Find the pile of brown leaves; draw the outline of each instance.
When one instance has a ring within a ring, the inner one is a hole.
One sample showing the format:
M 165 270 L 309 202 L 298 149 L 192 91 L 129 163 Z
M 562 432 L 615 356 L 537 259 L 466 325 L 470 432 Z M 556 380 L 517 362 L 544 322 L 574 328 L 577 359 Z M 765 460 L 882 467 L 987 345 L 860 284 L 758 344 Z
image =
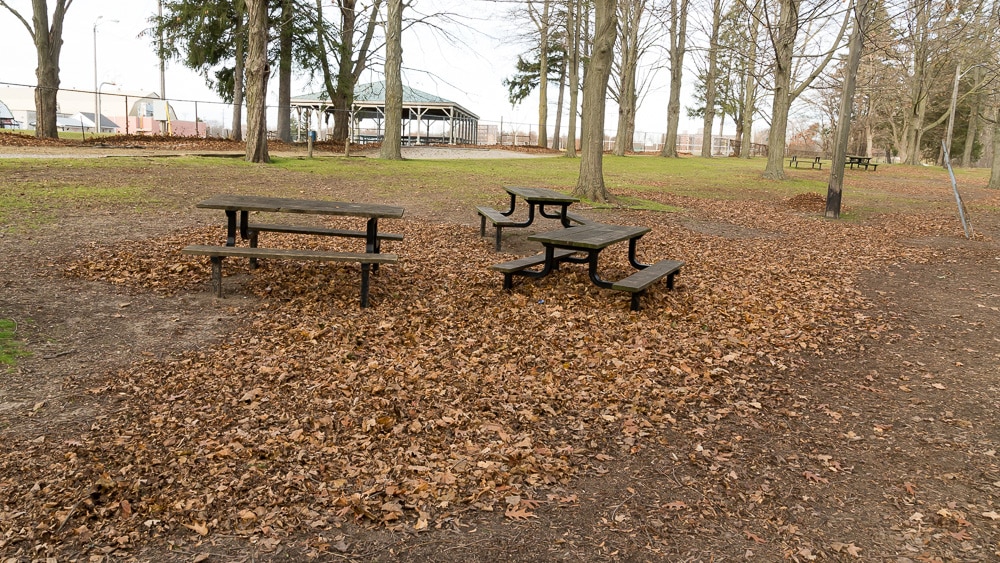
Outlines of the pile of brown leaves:
M 824 212 L 826 205 L 826 198 L 819 194 L 810 192 L 796 195 L 786 201 L 786 204 L 793 209 L 809 212 Z
M 627 295 L 594 287 L 583 268 L 568 265 L 543 280 L 522 282 L 506 293 L 489 265 L 503 260 L 472 227 L 411 221 L 386 221 L 383 228 L 406 235 L 403 243 L 386 243 L 384 251 L 400 254 L 401 263 L 382 267 L 372 281 L 370 310 L 358 308 L 359 272 L 355 265 L 271 262 L 250 273 L 238 259 L 225 262 L 226 291 L 251 293 L 261 299 L 220 345 L 172 358 L 150 358 L 87 392 L 126 398 L 119 410 L 100 417 L 89 430 L 65 442 L 37 439 L 0 445 L 0 488 L 8 492 L 6 542 L 87 543 L 125 549 L 150 537 L 186 529 L 200 537 L 223 532 L 261 539 L 334 527 L 349 519 L 414 530 L 451 525 L 469 511 L 501 511 L 512 519 L 527 519 L 544 503 L 574 503 L 566 488 L 581 471 L 599 472 L 606 460 L 669 444 L 671 435 L 703 436 L 705 463 L 725 464 L 726 455 L 709 439 L 722 420 L 752 421 L 764 409 L 781 407 L 784 399 L 773 381 L 799 354 L 850 351 L 887 330 L 885 320 L 856 313 L 868 307 L 851 284 L 860 271 L 903 258 L 919 262 L 921 251 L 896 244 L 893 237 L 917 224 L 886 219 L 879 226 L 837 225 L 756 203 L 672 201 L 739 225 L 772 233 L 770 238 L 735 241 L 674 226 L 653 213 L 623 212 L 623 222 L 653 226 L 640 245 L 640 260 L 674 258 L 687 261 L 673 292 L 657 285 L 643 298 L 643 311 L 629 312 Z M 208 291 L 209 265 L 177 252 L 184 244 L 222 241 L 222 229 L 210 229 L 97 249 L 64 267 L 64 273 L 159 292 Z M 606 252 L 605 276 L 616 279 L 629 273 L 624 253 Z M 269 234 L 262 245 L 328 245 L 328 241 Z M 920 229 L 954 231 L 954 227 L 923 222 Z

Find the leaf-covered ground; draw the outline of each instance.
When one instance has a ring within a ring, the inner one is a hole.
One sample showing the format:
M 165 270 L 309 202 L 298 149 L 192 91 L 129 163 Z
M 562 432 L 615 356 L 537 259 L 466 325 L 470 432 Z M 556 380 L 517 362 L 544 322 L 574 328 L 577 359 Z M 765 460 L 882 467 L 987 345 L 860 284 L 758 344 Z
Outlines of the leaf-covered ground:
M 664 195 L 661 202 L 688 210 L 682 215 L 629 211 L 599 212 L 600 220 L 653 227 L 640 244 L 640 260 L 679 259 L 687 262 L 672 292 L 659 283 L 643 299 L 641 312 L 628 311 L 628 295 L 593 287 L 583 266 L 567 265 L 546 279 L 521 281 L 508 293 L 489 265 L 506 259 L 469 224 L 423 218 L 383 222 L 381 227 L 406 237 L 383 248 L 403 258 L 373 276 L 370 310 L 358 308 L 359 270 L 351 265 L 269 262 L 253 272 L 237 259 L 225 261 L 225 301 L 210 297 L 208 262 L 178 254 L 181 246 L 223 240 L 221 227 L 187 228 L 154 238 L 91 244 L 71 254 L 53 256 L 46 275 L 64 285 L 97 282 L 133 295 L 198 296 L 225 317 L 218 342 L 174 354 L 148 350 L 119 372 L 76 383 L 71 393 L 96 397 L 106 407 L 86 425 L 19 431 L 5 427 L 0 456 L 0 553 L 20 561 L 38 558 L 223 560 L 247 558 L 514 560 L 812 560 L 987 561 L 1000 556 L 1000 475 L 996 455 L 997 347 L 978 350 L 974 389 L 962 391 L 951 353 L 892 357 L 893 351 L 956 347 L 941 319 L 961 321 L 987 345 L 997 321 L 996 246 L 981 235 L 962 256 L 909 241 L 935 239 L 960 244 L 961 228 L 946 213 L 889 214 L 861 224 L 825 221 L 815 194 L 774 202 L 705 200 Z M 985 273 L 984 286 L 943 287 L 938 292 L 970 291 L 984 319 L 935 313 L 933 325 L 920 325 L 908 272 L 925 267 L 931 280 L 949 259 Z M 961 402 L 963 393 L 977 396 L 983 412 L 939 410 L 930 396 Z M 604 255 L 607 279 L 628 275 L 624 249 Z M 265 244 L 325 247 L 329 242 L 267 233 Z M 42 401 L 16 413 L 27 418 L 48 408 Z

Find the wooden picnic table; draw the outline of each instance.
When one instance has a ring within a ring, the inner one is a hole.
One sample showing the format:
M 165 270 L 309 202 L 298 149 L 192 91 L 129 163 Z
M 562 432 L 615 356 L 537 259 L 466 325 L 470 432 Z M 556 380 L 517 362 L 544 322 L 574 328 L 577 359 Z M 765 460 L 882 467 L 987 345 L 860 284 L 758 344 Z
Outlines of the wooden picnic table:
M 380 244 L 381 240 L 401 240 L 402 236 L 378 231 L 378 219 L 383 218 L 401 218 L 404 212 L 404 208 L 377 204 L 222 194 L 214 196 L 196 204 L 198 208 L 225 210 L 228 235 L 224 246 L 208 246 L 194 245 L 184 248 L 183 253 L 210 256 L 213 266 L 213 282 L 217 295 L 221 297 L 221 263 L 223 258 L 229 256 L 250 258 L 252 268 L 258 258 L 266 258 L 350 262 L 360 263 L 362 272 L 361 285 L 361 307 L 368 307 L 369 270 L 378 270 L 378 264 L 397 262 L 396 255 L 381 253 Z M 342 252 L 293 249 L 258 248 L 258 236 L 260 232 L 278 232 L 340 237 L 363 238 L 365 242 L 365 252 Z M 299 225 L 267 224 L 250 224 L 249 212 L 302 214 L 366 218 L 365 231 Z M 236 248 L 236 235 L 238 231 L 242 240 L 249 240 L 249 248 Z
M 653 264 L 645 264 L 637 261 L 636 248 L 638 240 L 651 230 L 647 227 L 627 226 L 596 223 L 589 223 L 583 225 L 530 235 L 529 240 L 540 242 L 545 248 L 545 252 L 539 255 L 526 257 L 491 266 L 490 268 L 504 273 L 503 289 L 512 289 L 514 274 L 531 278 L 542 278 L 558 268 L 560 262 L 587 263 L 589 279 L 599 287 L 632 293 L 630 309 L 639 310 L 639 297 L 644 294 L 647 288 L 658 280 L 666 277 L 668 290 L 674 287 L 674 278 L 685 262 L 674 260 L 662 260 Z M 600 253 L 607 247 L 628 240 L 628 262 L 639 271 L 618 281 L 606 281 L 599 275 L 598 260 Z M 535 271 L 527 269 L 540 264 L 543 269 Z
M 534 222 L 536 207 L 543 218 L 558 219 L 564 227 L 569 227 L 573 222 L 583 224 L 590 221 L 569 213 L 568 209 L 570 205 L 579 201 L 579 199 L 550 189 L 512 186 L 504 186 L 505 191 L 511 196 L 508 210 L 500 211 L 487 206 L 477 206 L 477 211 L 481 218 L 480 236 L 485 236 L 486 221 L 489 220 L 494 226 L 496 230 L 495 250 L 499 251 L 501 247 L 501 229 L 506 228 L 522 228 L 530 226 Z M 511 218 L 516 209 L 518 197 L 528 205 L 526 220 L 518 221 Z M 552 210 L 558 208 L 557 212 Z
M 848 168 L 854 169 L 856 165 L 859 169 L 863 166 L 867 171 L 870 166 L 873 167 L 873 171 L 876 171 L 878 164 L 870 162 L 872 157 L 865 156 L 847 155 L 845 164 L 850 167 Z

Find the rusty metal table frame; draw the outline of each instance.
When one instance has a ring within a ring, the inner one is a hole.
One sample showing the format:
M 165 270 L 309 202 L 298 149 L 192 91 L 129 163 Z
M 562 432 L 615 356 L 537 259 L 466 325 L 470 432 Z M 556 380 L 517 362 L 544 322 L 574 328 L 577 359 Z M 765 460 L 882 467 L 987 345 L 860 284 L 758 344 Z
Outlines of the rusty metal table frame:
M 564 227 L 570 227 L 570 221 L 567 216 L 568 207 L 573 203 L 579 202 L 579 198 L 566 195 L 556 191 L 545 188 L 506 186 L 504 188 L 510 196 L 509 210 L 499 212 L 505 216 L 510 217 L 515 211 L 518 196 L 528 204 L 528 217 L 524 222 L 507 225 L 507 227 L 527 227 L 533 223 L 535 216 L 535 207 L 543 218 L 558 219 Z M 546 206 L 559 207 L 558 213 L 552 213 L 546 212 Z
M 525 270 L 515 274 L 535 278 L 542 278 L 558 267 L 558 262 L 563 261 L 588 264 L 588 274 L 591 281 L 599 287 L 608 289 L 612 288 L 613 283 L 602 279 L 598 272 L 598 259 L 602 250 L 618 242 L 628 241 L 628 260 L 631 266 L 640 270 L 650 266 L 637 260 L 636 249 L 638 240 L 652 229 L 645 227 L 628 226 L 593 223 L 586 225 L 578 226 L 530 235 L 527 239 L 542 243 L 545 248 L 545 261 L 542 270 L 536 272 Z M 556 260 L 554 255 L 557 248 L 572 250 L 585 254 L 584 258 L 569 257 Z

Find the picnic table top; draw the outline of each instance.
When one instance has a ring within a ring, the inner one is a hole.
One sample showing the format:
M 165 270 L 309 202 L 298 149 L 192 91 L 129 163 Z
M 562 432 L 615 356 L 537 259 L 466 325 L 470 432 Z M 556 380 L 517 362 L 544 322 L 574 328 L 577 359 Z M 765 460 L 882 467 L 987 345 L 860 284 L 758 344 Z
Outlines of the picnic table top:
M 521 187 L 515 186 L 504 186 L 504 189 L 510 194 L 519 196 L 529 202 L 536 203 L 571 203 L 578 202 L 579 198 L 567 195 L 550 189 L 544 188 Z
M 300 199 L 226 194 L 220 194 L 195 204 L 199 208 L 221 209 L 229 211 L 244 211 L 277 212 L 331 215 L 367 217 L 372 218 L 401 218 L 405 210 L 401 207 L 373 204 Z
M 566 248 L 577 248 L 586 250 L 602 249 L 615 243 L 640 237 L 652 230 L 647 227 L 627 226 L 595 223 L 585 225 L 570 227 L 562 229 L 530 235 L 527 239 L 550 245 Z

